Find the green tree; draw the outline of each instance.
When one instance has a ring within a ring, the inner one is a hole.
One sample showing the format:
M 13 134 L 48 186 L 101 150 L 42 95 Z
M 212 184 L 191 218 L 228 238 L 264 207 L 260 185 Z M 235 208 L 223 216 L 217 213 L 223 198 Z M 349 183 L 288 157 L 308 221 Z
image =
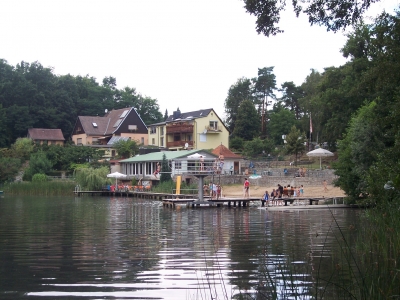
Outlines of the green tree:
M 3 183 L 7 181 L 13 181 L 13 180 L 17 174 L 19 169 L 21 165 L 21 161 L 19 158 L 5 157 L 0 157 L 0 183 Z
M 251 80 L 243 77 L 238 79 L 236 83 L 232 85 L 229 89 L 227 98 L 226 98 L 224 103 L 226 116 L 226 125 L 229 131 L 233 133 L 235 128 L 238 111 L 239 107 L 243 101 L 248 100 L 253 100 L 252 91 L 252 85 Z
M 307 15 L 311 25 L 321 25 L 326 27 L 328 31 L 333 31 L 335 32 L 339 30 L 355 24 L 361 19 L 363 15 L 374 1 L 368 0 L 355 1 L 343 0 L 339 0 L 334 2 L 327 0 L 320 1 L 316 0 L 311 0 L 306 2 L 295 0 L 291 2 L 294 11 L 297 17 L 302 13 Z M 285 31 L 277 26 L 280 20 L 280 13 L 286 8 L 287 1 L 283 0 L 274 0 L 270 1 L 266 0 L 244 0 L 246 12 L 256 16 L 256 31 L 266 36 L 275 35 Z
M 283 104 L 284 107 L 289 109 L 295 113 L 296 119 L 300 119 L 301 110 L 299 100 L 300 99 L 304 97 L 304 93 L 301 87 L 296 86 L 293 82 L 286 82 L 281 85 L 281 89 L 278 90 L 283 93 L 281 98 L 279 98 L 279 102 Z
M 258 137 L 257 137 L 253 139 L 254 140 L 244 142 L 243 152 L 246 156 L 253 157 L 263 156 L 272 152 L 274 148 L 274 145 L 272 141 L 268 139 L 263 140 Z
M 232 149 L 239 151 L 242 151 L 244 146 L 244 142 L 243 138 L 239 137 L 231 137 L 233 138 L 229 139 L 229 147 L 232 151 Z
M 171 170 L 168 164 L 165 153 L 163 155 L 161 167 L 160 183 L 171 181 L 172 181 L 171 174 Z
M 261 136 L 265 136 L 265 131 L 267 120 L 265 111 L 267 108 L 267 97 L 275 98 L 274 91 L 276 88 L 276 77 L 273 73 L 274 67 L 266 67 L 264 68 L 258 69 L 258 77 L 252 79 L 254 86 L 254 94 L 255 102 L 258 106 L 258 111 L 261 118 Z
M 378 156 L 385 148 L 380 127 L 377 123 L 375 108 L 377 103 L 373 102 L 359 109 L 357 116 L 353 117 L 344 139 L 340 141 L 338 150 L 339 156 L 337 161 L 334 165 L 336 175 L 338 175 L 337 183 L 346 193 L 354 199 L 363 198 L 368 197 L 368 176 L 372 165 L 378 160 Z
M 160 108 L 158 103 L 156 99 L 153 99 L 149 97 L 144 97 L 140 95 L 139 94 L 138 100 L 138 104 L 135 108 L 145 124 L 152 124 L 160 122 L 163 120 L 163 116 L 161 112 L 160 113 Z
M 280 103 L 276 103 L 272 111 L 270 111 L 268 115 L 270 120 L 269 120 L 267 129 L 268 137 L 277 145 L 282 145 L 283 143 L 282 135 L 287 135 L 293 126 L 297 124 L 294 112 L 290 111 L 291 110 L 284 108 Z
M 34 144 L 32 140 L 28 138 L 18 138 L 14 144 L 12 144 L 11 149 L 14 156 L 15 157 L 25 160 L 27 160 L 31 155 L 34 151 Z
M 113 144 L 113 146 L 117 151 L 119 157 L 122 158 L 128 158 L 136 155 L 139 151 L 138 142 L 134 140 L 129 140 L 123 141 L 125 140 L 120 140 Z
M 166 109 L 164 114 L 163 121 L 166 121 L 168 119 L 169 115 L 168 114 L 168 110 Z
M 24 176 L 24 180 L 31 181 L 34 174 L 46 174 L 51 171 L 52 167 L 51 161 L 47 159 L 46 155 L 43 151 L 39 151 L 39 152 L 34 153 L 30 156 L 29 165 L 28 169 L 25 170 Z
M 252 101 L 248 100 L 244 100 L 240 105 L 238 110 L 235 128 L 232 136 L 243 138 L 243 140 L 247 141 L 251 140 L 255 137 L 260 135 L 260 121 L 259 116 L 256 110 Z
M 97 168 L 97 169 L 88 167 L 90 168 L 80 168 L 76 169 L 75 174 L 75 178 L 77 182 L 83 190 L 94 191 L 99 190 L 108 183 L 111 181 L 107 178 L 107 174 L 109 174 L 109 170 L 107 167 Z
M 305 135 L 298 130 L 295 126 L 292 126 L 291 130 L 290 131 L 286 136 L 286 140 L 285 149 L 287 154 L 294 154 L 295 158 L 295 162 L 297 166 L 298 155 L 304 152 L 305 150 L 305 145 L 304 145 L 306 140 Z

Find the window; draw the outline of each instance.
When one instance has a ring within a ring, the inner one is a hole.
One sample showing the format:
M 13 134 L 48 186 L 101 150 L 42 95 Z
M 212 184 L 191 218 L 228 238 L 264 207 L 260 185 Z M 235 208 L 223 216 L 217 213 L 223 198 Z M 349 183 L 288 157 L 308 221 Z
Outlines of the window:
M 55 145 L 56 143 L 57 142 L 53 140 L 52 142 L 51 140 L 51 145 Z
M 97 128 L 98 127 L 97 123 L 93 122 L 92 124 L 94 128 Z
M 129 110 L 125 110 L 120 116 L 120 119 L 124 118 L 127 114 Z
M 130 132 L 135 132 L 137 129 L 137 125 L 128 125 L 128 130 L 132 131 Z
M 210 129 L 215 130 L 219 129 L 218 128 L 218 122 L 216 121 L 211 121 L 209 122 L 210 126 Z
M 144 144 L 144 137 L 141 137 L 141 144 Z
M 120 120 L 117 120 L 113 126 L 114 128 L 119 126 L 122 120 L 123 119 L 118 119 Z
M 175 161 L 174 163 L 175 169 L 181 169 L 182 167 L 181 166 L 181 162 L 179 161 Z
M 160 147 L 164 147 L 164 137 L 161 137 L 160 140 Z
M 77 141 L 77 145 L 82 145 L 82 138 L 78 138 Z
M 199 135 L 200 137 L 199 141 L 200 139 L 200 142 L 207 142 L 207 135 L 205 134 L 201 134 Z
M 164 135 L 164 127 L 160 127 L 160 135 Z
M 156 132 L 156 127 L 154 126 L 153 125 L 150 129 L 150 134 L 155 134 Z
M 152 145 L 155 145 L 155 138 L 152 138 Z

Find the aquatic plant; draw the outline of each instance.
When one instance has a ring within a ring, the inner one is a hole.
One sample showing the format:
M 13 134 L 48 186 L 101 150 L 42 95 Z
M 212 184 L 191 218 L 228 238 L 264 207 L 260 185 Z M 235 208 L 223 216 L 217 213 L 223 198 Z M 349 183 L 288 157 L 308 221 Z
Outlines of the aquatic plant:
M 33 182 L 15 182 L 8 184 L 4 185 L 3 189 L 6 194 L 15 195 L 41 196 L 71 196 L 74 190 L 75 182 L 71 181 L 37 181 Z

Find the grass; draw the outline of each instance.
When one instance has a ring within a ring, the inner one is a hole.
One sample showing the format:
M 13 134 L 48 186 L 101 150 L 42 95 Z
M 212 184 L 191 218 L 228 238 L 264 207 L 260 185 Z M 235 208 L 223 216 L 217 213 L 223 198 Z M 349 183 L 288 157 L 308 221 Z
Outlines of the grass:
M 62 181 L 47 181 L 45 182 L 20 182 L 12 183 L 4 185 L 3 189 L 4 193 L 12 195 L 42 196 L 69 196 L 73 195 L 74 188 L 77 183 L 70 181 L 60 182 Z

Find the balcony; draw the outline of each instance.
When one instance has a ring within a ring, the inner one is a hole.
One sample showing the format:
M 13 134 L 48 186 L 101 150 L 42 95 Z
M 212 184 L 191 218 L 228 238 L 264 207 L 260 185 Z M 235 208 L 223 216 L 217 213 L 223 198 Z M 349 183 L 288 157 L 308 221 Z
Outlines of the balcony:
M 173 148 L 180 147 L 184 148 L 186 143 L 188 144 L 188 147 L 193 147 L 193 141 L 186 141 L 183 140 L 179 141 L 167 142 L 167 148 Z
M 194 128 L 193 124 L 181 123 L 171 123 L 173 124 L 168 124 L 166 127 L 166 134 L 181 133 L 193 133 L 193 128 Z
M 222 132 L 222 130 L 220 126 L 206 126 L 207 133 L 218 133 Z

